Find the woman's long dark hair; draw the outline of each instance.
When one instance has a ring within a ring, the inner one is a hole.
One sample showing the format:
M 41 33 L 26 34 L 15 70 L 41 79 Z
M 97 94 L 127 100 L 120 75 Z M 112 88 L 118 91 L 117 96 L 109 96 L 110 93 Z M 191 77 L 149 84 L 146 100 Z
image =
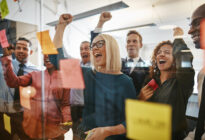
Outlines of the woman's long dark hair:
M 151 64 L 149 74 L 150 72 L 150 78 L 154 78 L 158 77 L 159 79 L 160 74 L 160 70 L 158 68 L 156 58 L 157 54 L 161 47 L 165 45 L 169 45 L 173 47 L 173 43 L 172 45 L 171 41 L 167 40 L 169 41 L 163 41 L 158 44 L 155 48 L 151 59 Z M 175 62 L 174 60 L 171 68 L 170 71 L 170 72 L 171 75 L 169 76 L 174 77 L 176 74 L 176 67 Z

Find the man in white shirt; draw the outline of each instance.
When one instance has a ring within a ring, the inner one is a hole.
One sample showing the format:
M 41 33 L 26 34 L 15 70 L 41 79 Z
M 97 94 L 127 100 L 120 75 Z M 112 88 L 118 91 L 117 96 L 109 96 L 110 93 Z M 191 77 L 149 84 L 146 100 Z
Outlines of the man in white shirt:
M 198 94 L 199 98 L 199 102 L 200 106 L 198 118 L 196 130 L 195 132 L 190 132 L 186 139 L 187 140 L 193 140 L 191 139 L 200 140 L 205 140 L 205 87 L 204 76 L 198 76 L 198 84 L 199 92 Z M 205 4 L 204 4 L 200 6 L 193 12 L 191 19 L 191 24 L 190 29 L 188 33 L 190 34 L 192 38 L 196 48 L 200 49 L 202 47 L 200 44 L 200 40 L 203 38 L 200 38 L 200 24 L 202 20 L 205 20 Z M 205 71 L 204 68 L 200 71 L 200 75 L 204 75 Z
M 78 125 L 80 124 L 82 119 L 82 115 L 84 103 L 84 99 L 83 90 L 79 89 L 71 89 L 70 94 L 71 111 L 71 113 L 73 124 L 72 128 L 73 132 L 73 138 L 74 140 L 78 139 L 77 132 Z M 81 67 L 90 67 L 91 63 L 90 62 L 90 42 L 86 41 L 82 41 L 80 47 L 81 62 Z

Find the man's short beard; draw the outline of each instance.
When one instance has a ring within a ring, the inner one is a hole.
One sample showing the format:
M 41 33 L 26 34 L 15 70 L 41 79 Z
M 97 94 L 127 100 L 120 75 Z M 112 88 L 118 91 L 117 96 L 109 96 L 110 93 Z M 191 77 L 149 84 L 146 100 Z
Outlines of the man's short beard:
M 202 49 L 200 45 L 200 42 L 196 42 L 195 44 L 195 48 L 198 49 Z

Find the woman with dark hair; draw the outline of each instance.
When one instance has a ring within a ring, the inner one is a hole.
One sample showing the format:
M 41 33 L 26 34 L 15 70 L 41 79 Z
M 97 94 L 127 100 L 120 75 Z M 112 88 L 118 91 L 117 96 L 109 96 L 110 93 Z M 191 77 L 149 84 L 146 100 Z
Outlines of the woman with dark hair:
M 171 105 L 172 109 L 172 140 L 180 140 L 185 137 L 186 121 L 185 115 L 187 103 L 188 103 L 188 99 L 192 93 L 193 89 L 194 81 L 194 70 L 192 65 L 192 61 L 193 57 L 189 49 L 185 43 L 182 39 L 175 39 L 173 44 L 169 41 L 164 41 L 158 44 L 155 49 L 153 53 L 152 59 L 151 61 L 152 65 L 150 68 L 150 73 L 149 78 L 145 79 L 145 83 L 147 83 L 153 79 L 155 80 L 159 87 L 155 90 L 151 88 L 148 84 L 142 88 L 139 97 L 140 100 L 149 100 L 147 101 L 162 103 Z M 174 32 L 174 36 L 183 35 L 183 31 L 179 28 L 175 28 Z

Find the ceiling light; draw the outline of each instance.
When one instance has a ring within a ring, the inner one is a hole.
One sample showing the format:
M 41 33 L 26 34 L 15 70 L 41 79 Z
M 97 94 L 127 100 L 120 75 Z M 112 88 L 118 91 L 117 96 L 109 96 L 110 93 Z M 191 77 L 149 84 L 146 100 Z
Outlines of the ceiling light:
M 104 31 L 103 32 L 103 33 L 108 32 L 112 32 L 124 30 L 128 30 L 138 28 L 140 28 L 153 27 L 157 25 L 154 23 L 148 23 L 150 24 L 145 24 L 133 26 L 130 26 L 121 28 L 115 29 Z
M 164 30 L 170 30 L 178 26 L 175 25 L 163 25 L 159 27 L 159 29 Z
M 82 13 L 78 14 L 73 16 L 73 21 L 89 17 L 95 15 L 99 14 L 105 11 L 110 11 L 117 10 L 129 7 L 129 6 L 122 1 L 121 1 L 119 2 L 118 2 L 105 6 L 95 9 Z M 47 23 L 47 25 L 54 26 L 59 22 L 57 21 L 52 21 L 54 22 Z

